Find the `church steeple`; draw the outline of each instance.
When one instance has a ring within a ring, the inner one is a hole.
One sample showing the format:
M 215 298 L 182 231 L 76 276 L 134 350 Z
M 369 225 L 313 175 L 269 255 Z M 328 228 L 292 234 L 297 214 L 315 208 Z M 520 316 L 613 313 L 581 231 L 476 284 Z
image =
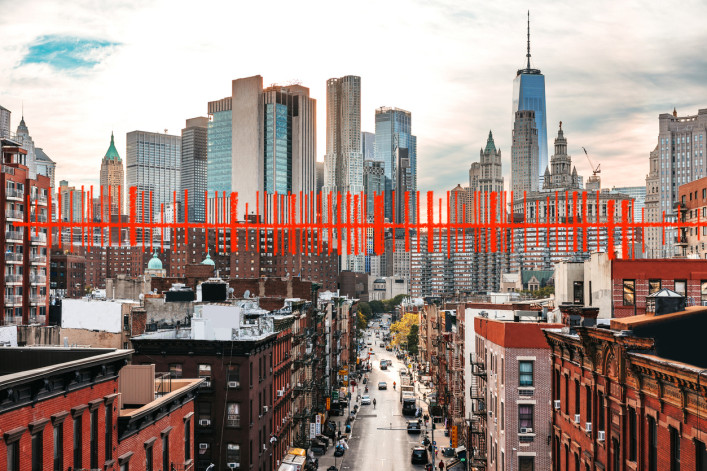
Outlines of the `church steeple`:
M 113 131 L 111 134 L 111 141 L 108 149 L 104 157 L 104 160 L 107 160 L 121 162 L 121 159 L 115 146 Z

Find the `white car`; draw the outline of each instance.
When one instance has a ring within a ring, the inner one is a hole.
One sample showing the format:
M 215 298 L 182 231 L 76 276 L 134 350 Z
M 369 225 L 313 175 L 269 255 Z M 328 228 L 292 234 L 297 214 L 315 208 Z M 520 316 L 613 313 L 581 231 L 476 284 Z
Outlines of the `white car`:
M 371 399 L 369 395 L 363 395 L 361 399 L 361 404 L 364 405 L 371 405 Z

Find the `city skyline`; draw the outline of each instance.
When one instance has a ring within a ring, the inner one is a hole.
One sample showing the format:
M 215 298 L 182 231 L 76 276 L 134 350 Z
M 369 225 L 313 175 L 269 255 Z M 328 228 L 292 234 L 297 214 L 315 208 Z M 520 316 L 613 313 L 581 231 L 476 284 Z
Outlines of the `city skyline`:
M 313 68 L 307 59 L 287 58 L 275 64 L 258 58 L 257 53 L 239 52 L 238 65 L 223 66 L 205 75 L 191 70 L 172 77 L 179 65 L 149 63 L 156 49 L 166 45 L 175 47 L 167 56 L 217 53 L 240 33 L 218 33 L 215 37 L 194 42 L 179 35 L 179 27 L 199 19 L 177 7 L 170 10 L 174 30 L 153 24 L 154 31 L 143 35 L 131 33 L 131 21 L 149 16 L 155 5 L 131 9 L 118 3 L 109 18 L 103 12 L 80 7 L 61 9 L 62 27 L 43 25 L 57 14 L 56 5 L 40 9 L 30 1 L 17 13 L 24 21 L 0 24 L 8 39 L 1 62 L 9 72 L 0 79 L 0 104 L 13 112 L 11 129 L 15 129 L 23 111 L 34 140 L 57 162 L 57 178 L 96 186 L 106 134 L 114 130 L 118 152 L 125 153 L 125 133 L 136 129 L 177 134 L 186 118 L 207 114 L 207 101 L 226 94 L 228 81 L 255 73 L 263 74 L 265 83 L 286 83 L 295 78 L 310 89 L 320 116 L 325 116 L 326 79 L 351 73 L 362 77 L 362 131 L 374 132 L 374 110 L 381 106 L 394 106 L 409 110 L 416 115 L 415 132 L 419 139 L 418 188 L 439 191 L 465 181 L 465 171 L 491 128 L 504 155 L 504 176 L 509 183 L 513 78 L 518 68 L 526 66 L 526 6 L 485 7 L 477 12 L 447 4 L 432 8 L 411 2 L 408 22 L 384 22 L 393 6 L 384 8 L 370 26 L 386 24 L 385 38 L 414 27 L 426 33 L 441 29 L 457 31 L 449 37 L 427 34 L 409 40 L 422 59 L 405 81 L 391 82 L 382 71 L 386 58 L 377 52 L 361 62 L 348 56 L 332 56 L 333 46 L 312 43 L 312 55 L 323 54 L 332 59 Z M 579 155 L 580 146 L 586 147 L 594 160 L 601 163 L 606 185 L 640 185 L 648 171 L 648 155 L 658 141 L 657 115 L 676 109 L 681 116 L 696 114 L 707 102 L 696 102 L 694 97 L 706 96 L 707 87 L 700 79 L 705 60 L 694 53 L 673 51 L 695 51 L 705 35 L 688 24 L 707 10 L 705 6 L 697 3 L 683 5 L 667 19 L 658 10 L 639 5 L 622 7 L 622 13 L 607 18 L 600 7 L 533 5 L 532 16 L 532 66 L 541 69 L 546 78 L 547 120 L 550 129 L 561 119 L 574 138 L 570 154 Z M 501 23 L 508 34 L 494 37 L 494 46 L 471 49 Z M 317 161 L 324 156 L 324 119 L 319 119 Z M 133 78 L 121 71 L 132 63 L 150 72 Z M 658 30 L 675 30 L 678 36 L 668 43 L 658 40 Z M 304 33 L 293 42 L 311 45 L 314 33 Z M 576 159 L 579 174 L 589 175 L 589 163 Z M 420 86 L 430 83 L 436 87 L 433 93 L 419 94 Z M 619 20 L 628 14 L 633 18 L 629 27 Z M 71 45 L 56 53 L 56 49 L 68 41 Z M 62 119 L 52 119 L 61 108 Z M 173 100 L 176 89 L 182 97 Z

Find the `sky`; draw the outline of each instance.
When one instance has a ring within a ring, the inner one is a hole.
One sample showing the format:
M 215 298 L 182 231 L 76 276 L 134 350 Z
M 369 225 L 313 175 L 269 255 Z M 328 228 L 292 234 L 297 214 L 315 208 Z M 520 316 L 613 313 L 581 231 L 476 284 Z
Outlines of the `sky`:
M 321 161 L 325 150 L 325 80 L 350 74 L 362 76 L 362 130 L 373 132 L 375 108 L 392 105 L 412 112 L 412 128 L 418 143 L 418 190 L 444 191 L 468 182 L 468 170 L 492 130 L 503 157 L 503 171 L 508 187 L 510 168 L 512 84 L 517 70 L 525 65 L 527 9 L 531 9 L 531 64 L 545 74 L 549 154 L 561 120 L 577 172 L 587 178 L 591 173 L 582 146 L 601 167 L 603 187 L 645 185 L 649 152 L 656 147 L 659 113 L 690 115 L 707 106 L 707 30 L 703 26 L 707 3 L 697 0 L 650 2 L 602 0 L 592 2 L 389 0 L 271 2 L 85 1 L 40 2 L 0 0 L 0 9 L 10 8 L 13 15 L 0 15 L 0 105 L 11 110 L 13 132 L 23 113 L 34 141 L 57 163 L 56 181 L 68 180 L 71 185 L 98 185 L 100 165 L 114 131 L 119 152 L 125 160 L 125 133 L 135 130 L 180 134 L 186 119 L 207 114 L 207 102 L 229 96 L 232 79 L 260 74 L 266 84 L 300 81 L 317 101 L 317 155 Z

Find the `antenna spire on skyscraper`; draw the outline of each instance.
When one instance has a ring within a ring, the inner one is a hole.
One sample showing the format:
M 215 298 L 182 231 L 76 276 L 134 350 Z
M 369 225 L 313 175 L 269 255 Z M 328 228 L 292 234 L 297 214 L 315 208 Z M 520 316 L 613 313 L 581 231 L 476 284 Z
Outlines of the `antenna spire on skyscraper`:
M 529 11 L 528 9 L 527 38 L 527 69 L 530 69 L 530 56 L 531 58 L 530 49 L 530 16 Z

